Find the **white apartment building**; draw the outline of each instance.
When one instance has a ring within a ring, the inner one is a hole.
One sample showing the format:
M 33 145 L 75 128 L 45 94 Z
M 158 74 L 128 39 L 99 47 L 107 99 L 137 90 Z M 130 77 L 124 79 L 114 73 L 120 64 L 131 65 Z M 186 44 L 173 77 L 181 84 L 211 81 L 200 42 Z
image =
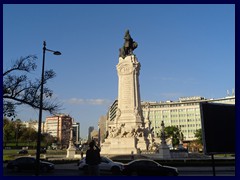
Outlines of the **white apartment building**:
M 32 121 L 34 120 L 29 120 L 31 121 L 23 121 L 22 123 L 25 127 L 30 128 L 32 128 L 36 131 L 38 131 L 38 121 L 36 120 Z M 46 123 L 42 122 L 41 131 L 42 133 L 45 132 L 45 124 Z
M 165 127 L 170 126 L 175 126 L 179 128 L 183 134 L 185 141 L 191 141 L 195 139 L 195 134 L 196 130 L 201 129 L 201 120 L 200 103 L 203 102 L 214 103 L 235 104 L 235 96 L 229 96 L 224 98 L 214 99 L 207 99 L 197 96 L 192 97 L 179 98 L 179 101 L 153 102 L 142 102 L 142 108 L 144 119 L 148 113 L 149 118 L 151 125 L 154 129 L 154 134 L 159 137 L 161 129 L 161 123 L 163 120 Z

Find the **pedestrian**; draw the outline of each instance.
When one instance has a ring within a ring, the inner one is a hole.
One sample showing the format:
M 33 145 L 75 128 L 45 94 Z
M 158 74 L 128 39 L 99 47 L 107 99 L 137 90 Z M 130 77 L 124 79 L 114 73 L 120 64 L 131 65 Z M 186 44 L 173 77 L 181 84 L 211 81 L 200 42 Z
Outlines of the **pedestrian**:
M 83 155 L 84 155 L 83 151 L 81 149 L 81 159 L 83 159 Z
M 131 160 L 134 160 L 134 156 L 133 153 L 135 152 L 131 151 Z
M 100 154 L 100 150 L 96 144 L 94 140 L 92 140 L 89 144 L 89 148 L 86 153 L 86 164 L 88 164 L 88 172 L 90 176 L 98 176 L 99 174 L 99 165 L 101 161 Z

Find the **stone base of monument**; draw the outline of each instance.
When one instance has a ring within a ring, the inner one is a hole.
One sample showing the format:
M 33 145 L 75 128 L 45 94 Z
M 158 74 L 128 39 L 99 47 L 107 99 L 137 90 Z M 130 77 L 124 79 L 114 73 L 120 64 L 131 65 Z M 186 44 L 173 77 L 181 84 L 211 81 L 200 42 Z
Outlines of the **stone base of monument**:
M 159 148 L 159 152 L 158 155 L 160 159 L 167 159 L 171 158 L 170 150 L 168 146 L 165 144 L 160 144 Z
M 136 138 L 129 138 L 126 137 L 122 138 L 112 138 L 106 139 L 101 148 L 101 154 L 131 154 L 133 151 L 133 154 L 137 154 L 137 149 L 136 145 L 137 141 Z
M 138 137 L 137 140 L 137 148 L 143 150 L 147 150 L 147 147 L 149 143 L 149 140 L 143 137 Z
M 74 147 L 69 147 L 67 150 L 67 156 L 65 157 L 70 158 L 75 158 L 76 150 Z

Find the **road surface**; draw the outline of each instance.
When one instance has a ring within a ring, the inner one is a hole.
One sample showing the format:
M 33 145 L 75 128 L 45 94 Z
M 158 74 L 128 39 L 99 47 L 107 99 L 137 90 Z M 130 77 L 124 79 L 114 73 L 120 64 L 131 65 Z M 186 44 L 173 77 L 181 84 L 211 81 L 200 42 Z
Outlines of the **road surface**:
M 71 163 L 69 164 L 57 164 L 56 163 L 54 172 L 40 174 L 40 176 L 84 176 L 84 174 L 80 171 L 79 171 L 76 163 Z M 206 167 L 177 167 L 179 172 L 179 176 L 213 176 L 213 174 L 212 167 L 204 166 Z M 216 167 L 216 176 L 235 176 L 235 167 L 233 166 L 222 166 L 220 167 Z M 6 164 L 3 164 L 3 175 L 6 176 L 34 176 L 34 172 L 15 172 L 11 170 L 7 170 L 6 168 Z M 103 175 L 110 176 L 111 176 L 111 174 L 105 174 Z

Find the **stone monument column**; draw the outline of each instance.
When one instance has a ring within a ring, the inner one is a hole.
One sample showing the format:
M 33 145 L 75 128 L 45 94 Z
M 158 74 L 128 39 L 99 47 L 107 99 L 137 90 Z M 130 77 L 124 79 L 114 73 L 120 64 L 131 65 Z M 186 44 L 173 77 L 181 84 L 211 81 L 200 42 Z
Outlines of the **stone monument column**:
M 70 135 L 69 146 L 67 150 L 67 156 L 65 157 L 70 158 L 74 158 L 75 156 L 75 152 L 76 150 L 73 143 L 73 128 L 71 128 L 70 131 Z
M 117 66 L 118 78 L 119 78 L 118 85 L 118 115 L 116 121 L 118 125 L 125 124 L 125 127 L 135 127 L 142 126 L 143 124 L 141 105 L 140 98 L 139 77 L 140 66 L 141 66 L 137 59 L 134 55 L 131 55 L 131 56 L 124 57 L 126 58 L 119 57 L 119 62 Z
M 160 136 L 161 142 L 159 146 L 159 158 L 163 159 L 167 159 L 171 158 L 170 150 L 166 143 L 166 138 L 164 130 L 165 128 L 164 123 L 162 120 L 161 127 L 161 134 Z
M 101 154 L 135 154 L 143 150 L 147 150 L 149 145 L 148 136 L 149 132 L 148 128 L 145 128 L 144 120 L 142 114 L 140 94 L 139 78 L 140 70 L 141 66 L 133 52 L 134 49 L 137 48 L 137 44 L 131 37 L 128 30 L 127 30 L 124 37 L 125 41 L 123 47 L 119 51 L 119 59 L 118 63 L 116 67 L 118 76 L 118 107 L 116 111 L 116 116 L 114 120 L 115 125 L 109 128 L 109 134 L 105 141 L 102 145 L 101 150 Z

